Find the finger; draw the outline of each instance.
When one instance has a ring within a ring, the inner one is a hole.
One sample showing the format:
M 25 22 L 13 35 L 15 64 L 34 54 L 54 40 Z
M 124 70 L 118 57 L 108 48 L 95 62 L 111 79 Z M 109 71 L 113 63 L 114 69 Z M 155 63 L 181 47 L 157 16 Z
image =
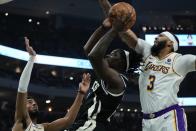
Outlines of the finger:
M 82 83 L 84 83 L 86 79 L 86 73 L 83 73 Z
M 83 79 L 85 79 L 86 75 L 86 73 L 83 73 Z
M 91 78 L 89 76 L 88 82 L 90 83 L 91 82 Z
M 89 81 L 91 80 L 91 76 L 90 73 L 88 77 Z
M 27 47 L 31 46 L 29 45 L 29 41 L 26 37 L 25 39 L 25 43 Z
M 90 81 L 91 80 L 91 76 L 88 72 L 87 74 L 87 80 Z
M 30 40 L 26 37 L 24 37 L 25 41 L 26 41 Z
M 26 36 L 24 38 L 25 40 L 28 39 Z
M 87 76 L 90 77 L 90 73 L 87 73 Z

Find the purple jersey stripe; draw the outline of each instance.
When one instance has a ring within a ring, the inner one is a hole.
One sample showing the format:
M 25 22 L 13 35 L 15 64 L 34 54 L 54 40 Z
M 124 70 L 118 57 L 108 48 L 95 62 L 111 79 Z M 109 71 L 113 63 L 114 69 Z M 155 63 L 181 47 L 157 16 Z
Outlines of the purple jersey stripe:
M 178 131 L 186 131 L 185 126 L 186 128 L 186 126 L 184 118 L 184 112 L 182 108 L 177 109 L 174 111 L 176 111 L 176 115 L 177 121 Z

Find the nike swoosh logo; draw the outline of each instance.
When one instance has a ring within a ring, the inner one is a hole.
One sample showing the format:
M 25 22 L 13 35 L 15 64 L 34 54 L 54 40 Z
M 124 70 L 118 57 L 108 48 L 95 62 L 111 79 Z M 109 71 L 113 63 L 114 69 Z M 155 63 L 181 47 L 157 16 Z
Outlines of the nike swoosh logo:
M 166 119 L 170 116 L 169 115 L 165 117 L 163 118 Z

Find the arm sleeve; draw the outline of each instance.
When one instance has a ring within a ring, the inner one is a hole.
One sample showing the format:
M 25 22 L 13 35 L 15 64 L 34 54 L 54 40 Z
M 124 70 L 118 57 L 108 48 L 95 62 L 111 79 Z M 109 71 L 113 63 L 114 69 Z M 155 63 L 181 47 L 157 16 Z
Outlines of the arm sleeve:
M 143 59 L 146 59 L 151 53 L 151 45 L 145 41 L 139 38 L 138 37 L 138 41 L 137 44 L 135 48 L 135 51 L 140 54 L 143 55 Z
M 181 55 L 179 56 L 175 59 L 173 67 L 175 72 L 183 76 L 184 76 L 188 73 L 192 71 L 195 71 L 196 69 L 196 64 L 195 66 L 196 62 L 196 57 L 195 55 L 191 55 L 187 54 L 189 55 Z
M 22 73 L 19 81 L 18 92 L 25 93 L 27 92 L 27 89 L 29 84 L 30 78 L 34 63 L 34 58 L 35 60 L 34 56 L 31 56 L 29 59 L 29 60 L 24 69 Z

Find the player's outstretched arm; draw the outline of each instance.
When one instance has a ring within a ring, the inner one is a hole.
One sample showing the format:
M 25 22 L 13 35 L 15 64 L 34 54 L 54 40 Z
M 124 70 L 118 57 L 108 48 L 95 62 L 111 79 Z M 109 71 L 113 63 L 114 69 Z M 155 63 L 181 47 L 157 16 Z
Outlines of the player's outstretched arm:
M 176 57 L 174 62 L 173 67 L 174 71 L 181 76 L 184 76 L 185 77 L 187 73 L 194 71 L 196 71 L 196 56 L 191 54 L 188 54 L 184 55 Z
M 19 82 L 18 91 L 16 101 L 16 105 L 15 118 L 15 122 L 18 122 L 24 124 L 29 124 L 31 121 L 29 116 L 28 113 L 26 106 L 27 100 L 27 91 L 30 79 L 31 74 L 33 67 L 34 62 L 36 54 L 32 47 L 29 44 L 29 40 L 26 36 L 25 39 L 26 49 L 29 54 L 30 57 L 29 60 L 22 73 Z M 25 122 L 27 123 L 22 123 Z
M 111 3 L 107 0 L 99 0 L 99 3 L 104 13 L 105 17 L 108 17 L 109 11 L 111 7 Z
M 107 18 L 102 24 L 102 26 L 98 27 L 91 36 L 83 48 L 86 55 L 87 57 L 88 55 L 91 51 L 92 49 L 101 37 L 111 28 L 111 24 L 109 22 Z M 105 16 L 106 17 L 107 17 L 109 10 L 111 6 L 111 5 L 108 0 L 99 0 L 100 5 L 102 8 L 104 12 Z
M 138 42 L 138 38 L 134 32 L 130 29 L 126 30 L 128 31 L 120 32 L 119 35 L 120 37 L 123 42 L 130 48 L 136 49 L 135 48 Z
M 43 124 L 45 128 L 45 131 L 59 131 L 65 128 L 66 128 L 73 123 L 79 111 L 80 107 L 82 104 L 83 99 L 88 91 L 90 85 L 91 77 L 89 73 L 84 73 L 83 76 L 82 80 L 79 84 L 79 87 L 77 95 L 73 104 L 69 110 L 69 111 L 64 118 L 61 118 L 50 123 L 45 123 Z

